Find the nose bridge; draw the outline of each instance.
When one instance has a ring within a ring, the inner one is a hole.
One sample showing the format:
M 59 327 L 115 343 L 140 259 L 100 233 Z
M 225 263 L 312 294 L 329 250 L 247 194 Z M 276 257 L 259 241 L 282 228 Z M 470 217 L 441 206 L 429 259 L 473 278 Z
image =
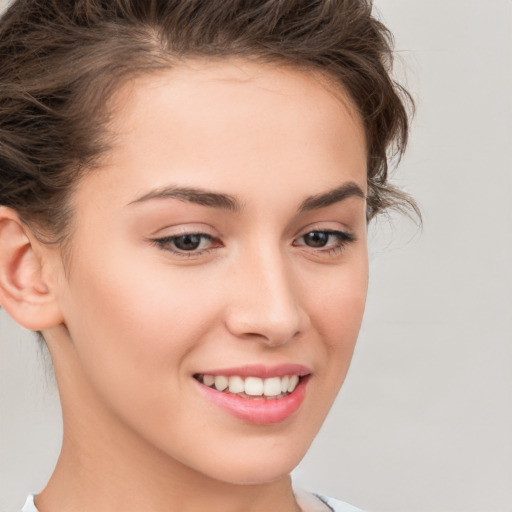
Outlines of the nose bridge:
M 286 255 L 276 246 L 268 247 L 259 250 L 250 252 L 242 258 L 235 273 L 234 285 L 235 291 L 232 295 L 228 318 L 228 328 L 238 336 L 261 336 L 268 344 L 279 345 L 294 337 L 304 329 L 306 322 L 306 316 L 301 306 L 291 268 L 286 259 Z

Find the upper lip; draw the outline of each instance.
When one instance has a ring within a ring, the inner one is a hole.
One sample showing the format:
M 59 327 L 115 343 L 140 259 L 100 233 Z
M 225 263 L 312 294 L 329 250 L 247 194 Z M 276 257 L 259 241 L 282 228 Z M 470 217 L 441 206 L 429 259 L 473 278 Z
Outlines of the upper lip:
M 211 369 L 195 373 L 197 374 L 218 376 L 231 376 L 250 377 L 250 376 L 262 378 L 283 377 L 289 375 L 305 376 L 311 373 L 311 371 L 308 367 L 298 364 L 289 364 L 271 365 L 269 366 L 261 364 L 250 364 L 242 366 L 218 369 Z

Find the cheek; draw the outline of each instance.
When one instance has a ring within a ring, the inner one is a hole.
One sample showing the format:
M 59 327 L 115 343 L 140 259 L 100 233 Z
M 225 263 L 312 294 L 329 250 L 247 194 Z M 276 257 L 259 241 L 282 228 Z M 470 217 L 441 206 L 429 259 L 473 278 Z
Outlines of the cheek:
M 309 295 L 310 299 L 309 306 L 313 322 L 317 325 L 319 331 L 328 346 L 335 351 L 346 345 L 355 344 L 361 323 L 365 307 L 368 283 L 368 269 L 366 253 L 361 251 L 360 257 L 354 258 L 353 262 L 340 270 L 336 275 L 328 277 L 323 280 L 323 286 L 319 286 L 317 293 Z
M 323 364 L 319 365 L 318 374 L 322 387 L 322 395 L 326 398 L 326 402 L 318 406 L 324 407 L 331 404 L 338 392 L 346 376 L 351 360 L 359 332 L 365 308 L 368 279 L 367 259 L 363 251 L 360 255 L 352 264 L 340 269 L 339 273 L 330 279 L 325 280 L 325 285 L 318 288 L 318 294 L 309 294 L 309 307 L 311 321 L 320 341 L 319 345 L 323 355 Z
M 91 258 L 86 264 L 77 265 L 71 276 L 69 298 L 65 315 L 71 339 L 86 377 L 98 392 L 118 401 L 124 396 L 134 400 L 138 397 L 149 405 L 148 397 L 156 397 L 166 386 L 170 376 L 180 376 L 181 363 L 209 329 L 216 315 L 214 308 L 217 302 L 207 293 L 199 293 L 198 283 L 179 273 L 173 273 L 164 266 L 138 264 L 136 260 L 117 261 L 110 258 L 115 264 L 110 265 L 97 263 Z M 180 379 L 174 381 L 175 387 L 180 385 Z M 207 292 L 212 287 L 204 287 Z

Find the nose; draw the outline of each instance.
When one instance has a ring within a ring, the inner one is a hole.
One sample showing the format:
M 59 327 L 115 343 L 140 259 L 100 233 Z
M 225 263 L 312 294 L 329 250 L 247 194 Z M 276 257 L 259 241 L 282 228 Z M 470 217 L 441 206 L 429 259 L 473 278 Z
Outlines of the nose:
M 260 340 L 269 346 L 279 346 L 298 336 L 305 331 L 309 323 L 309 318 L 301 303 L 298 287 L 299 283 L 294 277 L 291 267 L 282 256 L 279 251 L 266 251 L 245 259 L 229 277 L 230 285 L 229 301 L 226 314 L 226 325 L 229 331 L 237 337 Z

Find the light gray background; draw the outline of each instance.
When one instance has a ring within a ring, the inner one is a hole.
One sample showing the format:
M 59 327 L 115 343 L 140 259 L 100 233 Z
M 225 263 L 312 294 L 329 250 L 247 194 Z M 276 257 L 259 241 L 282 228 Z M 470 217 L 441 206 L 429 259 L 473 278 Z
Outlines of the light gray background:
M 335 406 L 319 437 L 294 476 L 299 485 L 346 500 L 373 512 L 512 512 L 512 35 L 512 2 L 508 0 L 376 0 L 375 4 L 396 36 L 398 54 L 418 105 L 410 148 L 396 175 L 396 181 L 417 198 L 424 213 L 424 229 L 421 234 L 405 219 L 396 219 L 392 230 L 382 221 L 372 230 L 371 282 L 365 320 L 349 377 Z M 0 512 L 16 512 L 29 491 L 39 491 L 49 476 L 59 448 L 61 426 L 57 399 L 51 384 L 47 383 L 33 336 L 20 330 L 0 311 Z

